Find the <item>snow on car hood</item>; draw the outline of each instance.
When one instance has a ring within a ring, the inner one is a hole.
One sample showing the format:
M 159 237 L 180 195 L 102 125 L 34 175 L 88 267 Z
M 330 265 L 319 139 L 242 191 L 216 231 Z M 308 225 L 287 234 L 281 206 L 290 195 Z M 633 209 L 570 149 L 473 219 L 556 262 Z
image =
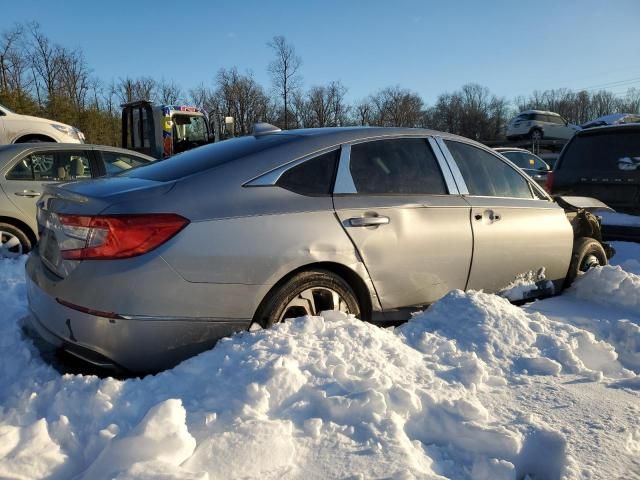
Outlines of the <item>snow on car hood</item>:
M 588 330 L 534 310 L 518 308 L 502 298 L 480 292 L 454 291 L 398 329 L 383 329 L 336 312 L 287 321 L 271 329 L 242 333 L 219 342 L 215 348 L 160 374 L 139 379 L 120 380 L 84 375 L 61 375 L 42 361 L 30 341 L 22 336 L 19 319 L 27 313 L 22 259 L 0 261 L 0 439 L 0 478 L 162 478 L 166 479 L 291 478 L 464 478 L 482 479 L 549 478 L 615 475 L 637 465 L 635 445 L 640 442 L 638 396 L 634 390 L 606 388 L 622 381 L 634 388 L 638 376 L 619 362 L 614 346 Z M 630 299 L 609 294 L 607 303 L 625 308 L 640 301 L 640 277 L 608 266 L 577 280 L 572 294 L 560 297 L 586 316 L 591 307 L 582 305 L 582 290 L 598 297 L 598 285 L 611 291 L 616 281 Z M 587 385 L 600 401 L 605 392 L 609 401 L 594 409 L 579 397 L 559 398 Z M 575 446 L 572 431 L 590 421 L 586 438 L 612 433 L 591 443 L 586 453 Z M 611 425 L 600 429 L 594 410 L 603 410 Z M 557 411 L 563 414 L 556 423 L 544 418 Z M 587 466 L 579 455 L 590 455 Z M 530 400 L 536 408 L 521 406 Z

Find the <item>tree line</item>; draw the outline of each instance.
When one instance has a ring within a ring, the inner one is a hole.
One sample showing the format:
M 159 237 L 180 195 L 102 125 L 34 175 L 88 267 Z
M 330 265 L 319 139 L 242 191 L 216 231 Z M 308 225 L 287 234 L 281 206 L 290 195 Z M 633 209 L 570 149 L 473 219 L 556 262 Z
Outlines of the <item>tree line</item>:
M 128 76 L 104 81 L 94 75 L 81 49 L 70 49 L 56 43 L 46 36 L 37 22 L 16 25 L 0 35 L 0 103 L 19 113 L 51 118 L 80 128 L 91 143 L 114 145 L 120 144 L 120 103 L 143 99 L 167 104 L 186 103 L 197 106 L 208 112 L 235 118 L 235 135 L 247 135 L 256 121 L 265 121 L 286 129 L 353 125 L 422 127 L 445 131 L 480 140 L 495 140 L 503 138 L 506 122 L 521 110 L 536 109 L 555 111 L 571 122 L 579 124 L 608 113 L 640 113 L 640 89 L 630 88 L 623 97 L 604 90 L 575 92 L 568 89 L 537 91 L 526 97 L 517 97 L 511 101 L 490 92 L 488 88 L 475 84 L 468 84 L 453 92 L 440 94 L 433 105 L 427 105 L 416 91 L 398 85 L 386 87 L 355 102 L 347 101 L 348 88 L 338 80 L 304 88 L 302 73 L 303 63 L 292 44 L 280 35 L 266 43 L 273 53 L 273 60 L 268 67 L 272 85 L 266 87 L 257 82 L 251 71 L 242 72 L 236 67 L 220 69 L 211 84 L 202 83 L 187 90 L 173 81 L 145 76 L 133 78 Z

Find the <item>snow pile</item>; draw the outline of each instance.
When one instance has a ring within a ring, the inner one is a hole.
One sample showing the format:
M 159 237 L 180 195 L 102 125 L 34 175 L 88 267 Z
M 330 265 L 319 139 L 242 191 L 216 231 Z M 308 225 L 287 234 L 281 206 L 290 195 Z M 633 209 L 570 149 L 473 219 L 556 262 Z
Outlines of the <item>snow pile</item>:
M 640 311 L 640 276 L 628 272 L 624 270 L 619 266 L 607 266 L 595 268 L 585 273 L 580 280 L 572 288 L 572 294 L 579 298 L 592 301 L 603 305 L 615 307 L 623 307 L 636 312 Z
M 497 294 L 513 302 L 523 300 L 538 295 L 540 290 L 548 291 L 552 295 L 554 291 L 554 286 L 553 282 L 546 280 L 545 269 L 544 267 L 536 271 L 531 271 L 517 275 L 516 279 L 500 291 Z
M 446 375 L 453 375 L 465 385 L 478 384 L 487 380 L 492 384 L 503 383 L 506 378 L 523 373 L 529 375 L 557 375 L 563 372 L 584 375 L 589 378 L 599 378 L 603 375 L 626 378 L 634 374 L 623 368 L 617 360 L 617 354 L 612 346 L 596 339 L 592 333 L 563 323 L 551 320 L 538 313 L 527 313 L 523 310 L 498 297 L 480 292 L 453 291 L 427 310 L 399 329 L 407 339 L 408 343 L 424 353 L 432 356 L 433 365 L 449 365 L 453 368 Z
M 640 276 L 640 244 L 629 242 L 611 242 L 616 252 L 614 257 L 609 261 L 613 265 L 619 265 L 623 270 Z
M 557 430 L 525 411 L 517 412 L 517 399 L 491 403 L 494 395 L 509 395 L 510 389 L 569 374 L 579 382 L 621 382 L 618 395 L 629 395 L 637 378 L 619 364 L 614 348 L 584 330 L 514 306 L 501 297 L 478 292 L 452 292 L 398 329 L 382 329 L 335 312 L 287 321 L 271 329 L 244 333 L 223 340 L 213 349 L 155 376 L 124 380 L 77 375 L 61 375 L 41 360 L 32 345 L 21 336 L 19 319 L 27 312 L 21 260 L 0 262 L 0 426 L 0 478 L 107 479 L 348 478 L 507 479 L 524 478 L 579 478 L 584 472 L 572 456 L 569 440 L 572 424 Z M 639 432 L 621 423 L 616 432 L 624 449 L 636 452 Z M 496 405 L 510 407 L 498 416 Z

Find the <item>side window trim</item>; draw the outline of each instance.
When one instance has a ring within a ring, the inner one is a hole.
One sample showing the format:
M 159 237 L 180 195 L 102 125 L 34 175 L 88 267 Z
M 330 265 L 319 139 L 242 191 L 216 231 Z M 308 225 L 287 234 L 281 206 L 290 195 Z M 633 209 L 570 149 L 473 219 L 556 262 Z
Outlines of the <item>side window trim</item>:
M 344 144 L 341 148 L 341 152 L 339 162 L 334 188 L 333 194 L 356 194 L 357 191 L 350 172 L 350 162 L 351 144 Z
M 512 169 L 526 181 L 532 191 L 532 199 L 535 200 L 552 201 L 551 197 L 539 186 L 523 172 L 513 162 L 506 158 L 502 158 L 493 151 L 487 147 L 461 139 L 456 138 L 451 140 L 452 141 L 466 144 L 484 151 L 511 167 Z M 443 152 L 452 165 L 452 171 L 456 171 L 459 176 L 459 180 L 464 186 L 465 193 L 461 195 L 474 196 L 470 195 L 461 173 L 454 159 L 444 141 L 441 137 L 437 137 L 439 145 L 441 145 Z M 516 197 L 509 197 L 479 196 L 475 195 L 477 197 L 492 198 L 505 198 L 522 200 L 522 198 Z M 542 194 L 544 198 L 540 198 L 536 195 L 536 191 Z M 458 178 L 454 172 L 454 175 L 458 183 Z
M 437 141 L 437 137 L 428 136 L 427 139 L 430 146 L 435 155 L 437 161 L 444 178 L 447 189 L 450 195 L 459 195 L 461 194 L 459 186 L 455 180 L 451 167 Z
M 444 157 L 451 172 L 458 191 L 460 195 L 469 195 L 469 191 L 465 181 L 459 168 L 448 148 L 445 143 L 443 138 L 438 135 L 435 139 Z
M 331 147 L 320 150 L 291 161 L 287 163 L 257 176 L 249 180 L 243 184 L 243 187 L 277 186 L 276 185 L 282 175 L 288 170 L 314 158 L 340 149 L 340 145 L 336 145 Z

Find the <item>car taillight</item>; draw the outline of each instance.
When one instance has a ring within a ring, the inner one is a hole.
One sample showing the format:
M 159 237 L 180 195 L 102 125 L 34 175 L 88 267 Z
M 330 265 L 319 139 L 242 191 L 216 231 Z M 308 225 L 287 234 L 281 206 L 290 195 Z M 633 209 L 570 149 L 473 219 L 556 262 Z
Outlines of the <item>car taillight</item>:
M 117 259 L 133 257 L 146 253 L 156 248 L 174 236 L 188 224 L 189 220 L 177 214 L 156 214 L 108 215 L 88 216 L 59 214 L 58 218 L 65 236 L 70 240 L 61 244 L 61 254 L 63 258 L 68 260 L 103 259 Z M 75 248 L 63 248 L 71 245 Z
M 554 171 L 549 171 L 546 177 L 545 184 L 545 189 L 548 193 L 552 193 L 554 177 Z

